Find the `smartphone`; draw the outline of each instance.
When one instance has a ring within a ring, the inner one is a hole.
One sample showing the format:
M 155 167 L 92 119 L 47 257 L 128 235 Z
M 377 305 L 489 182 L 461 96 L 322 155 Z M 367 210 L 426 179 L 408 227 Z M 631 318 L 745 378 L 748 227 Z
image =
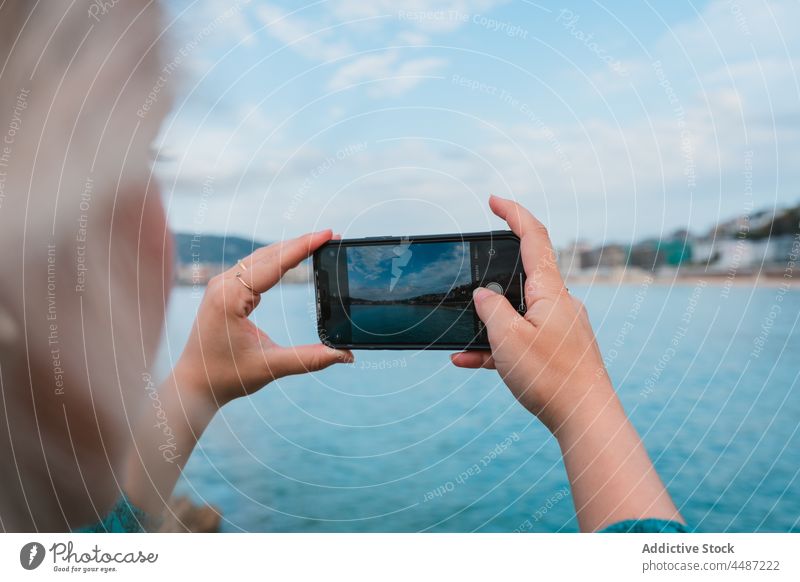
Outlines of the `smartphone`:
M 525 313 L 524 288 L 525 276 L 520 255 L 520 240 L 510 230 L 480 233 L 331 240 L 315 252 L 313 258 L 318 332 L 322 342 L 332 347 L 351 349 L 489 349 L 486 331 L 474 309 L 471 293 L 478 285 L 503 294 L 520 313 Z

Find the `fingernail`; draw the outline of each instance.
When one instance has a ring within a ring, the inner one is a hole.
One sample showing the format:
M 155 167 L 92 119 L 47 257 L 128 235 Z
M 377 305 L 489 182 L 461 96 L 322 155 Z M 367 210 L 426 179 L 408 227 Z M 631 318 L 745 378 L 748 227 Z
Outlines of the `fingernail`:
M 473 291 L 473 299 L 476 301 L 480 301 L 492 294 L 493 292 L 483 287 L 476 287 Z

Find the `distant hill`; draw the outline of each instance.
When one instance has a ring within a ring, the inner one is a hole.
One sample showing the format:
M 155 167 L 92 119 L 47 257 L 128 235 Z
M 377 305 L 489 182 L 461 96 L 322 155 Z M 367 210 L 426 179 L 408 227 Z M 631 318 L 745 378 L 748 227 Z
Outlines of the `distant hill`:
M 241 259 L 251 254 L 257 249 L 270 243 L 265 243 L 234 236 L 204 235 L 194 235 L 186 233 L 176 233 L 174 238 L 176 245 L 176 267 L 175 280 L 178 285 L 205 285 L 212 276 L 232 267 Z M 310 260 L 305 260 L 295 268 L 288 271 L 282 279 L 282 283 L 306 284 L 310 282 Z
M 780 209 L 766 209 L 743 215 L 719 223 L 706 234 L 706 238 L 724 238 L 761 240 L 769 238 L 785 236 L 796 236 L 800 231 L 800 204 L 791 207 Z
M 749 230 L 749 237 L 755 239 L 761 239 L 774 236 L 789 235 L 797 235 L 800 231 L 800 205 L 777 212 L 774 216 L 765 220 L 763 224 L 756 225 Z

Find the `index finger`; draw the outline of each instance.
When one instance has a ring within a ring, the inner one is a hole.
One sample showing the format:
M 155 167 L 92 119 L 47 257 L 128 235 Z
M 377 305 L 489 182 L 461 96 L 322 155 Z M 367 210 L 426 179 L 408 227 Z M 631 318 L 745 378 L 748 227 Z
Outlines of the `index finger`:
M 278 242 L 258 250 L 242 261 L 247 266 L 247 271 L 240 274 L 249 282 L 255 293 L 263 293 L 278 283 L 285 273 L 315 252 L 318 248 L 331 239 L 333 232 L 329 229 L 307 234 L 296 238 Z
M 529 282 L 533 284 L 538 291 L 560 292 L 564 287 L 564 283 L 558 268 L 556 257 L 546 227 L 526 209 L 514 201 L 492 195 L 489 202 L 490 207 L 495 214 L 506 221 L 513 232 L 520 238 L 521 256 L 526 276 Z

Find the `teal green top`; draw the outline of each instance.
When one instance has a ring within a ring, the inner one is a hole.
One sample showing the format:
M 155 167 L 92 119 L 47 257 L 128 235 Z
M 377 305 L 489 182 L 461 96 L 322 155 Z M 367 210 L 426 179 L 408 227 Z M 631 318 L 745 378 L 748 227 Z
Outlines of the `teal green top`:
M 131 503 L 124 493 L 117 501 L 109 513 L 100 521 L 90 525 L 73 530 L 76 533 L 136 533 L 148 531 L 148 526 L 153 523 L 151 518 L 142 510 Z
M 612 524 L 601 531 L 601 533 L 689 533 L 688 527 L 680 522 L 667 520 L 649 518 L 638 520 L 627 520 Z
M 117 501 L 112 509 L 102 521 L 75 530 L 76 533 L 134 533 L 148 531 L 155 521 L 142 510 L 132 504 L 124 494 Z M 685 525 L 678 522 L 658 519 L 643 519 L 639 520 L 626 520 L 611 525 L 602 530 L 601 533 L 688 533 L 688 529 Z

